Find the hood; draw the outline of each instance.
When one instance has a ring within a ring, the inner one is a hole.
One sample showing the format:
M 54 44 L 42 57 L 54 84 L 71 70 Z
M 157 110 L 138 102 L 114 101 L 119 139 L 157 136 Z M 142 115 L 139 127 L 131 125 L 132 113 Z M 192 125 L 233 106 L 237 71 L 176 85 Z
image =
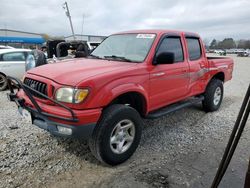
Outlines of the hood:
M 30 70 L 27 74 L 32 74 L 50 79 L 60 84 L 65 85 L 75 86 L 80 82 L 96 75 L 103 74 L 121 69 L 126 69 L 132 66 L 136 66 L 136 63 L 131 63 L 119 61 L 114 61 L 95 59 L 90 59 L 83 58 L 79 59 L 75 59 L 71 60 L 63 61 L 56 63 L 44 65 Z

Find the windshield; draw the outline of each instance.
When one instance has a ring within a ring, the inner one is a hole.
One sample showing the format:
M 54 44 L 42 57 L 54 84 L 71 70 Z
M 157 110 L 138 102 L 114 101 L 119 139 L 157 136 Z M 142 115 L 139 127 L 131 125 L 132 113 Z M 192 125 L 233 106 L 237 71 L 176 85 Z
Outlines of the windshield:
M 110 59 L 115 59 L 134 62 L 140 62 L 144 61 L 150 49 L 156 35 L 154 34 L 119 34 L 115 35 L 112 35 L 102 42 L 91 54 L 91 55 L 99 58 Z

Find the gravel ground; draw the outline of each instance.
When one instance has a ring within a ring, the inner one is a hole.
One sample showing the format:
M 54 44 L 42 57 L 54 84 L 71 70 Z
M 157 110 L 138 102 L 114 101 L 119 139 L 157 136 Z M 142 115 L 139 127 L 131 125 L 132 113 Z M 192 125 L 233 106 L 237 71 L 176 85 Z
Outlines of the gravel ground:
M 227 141 L 235 121 L 242 101 L 250 80 L 250 58 L 238 58 L 234 56 L 235 62 L 235 68 L 233 80 L 225 84 L 225 94 L 223 103 L 219 111 L 212 113 L 207 113 L 203 112 L 200 105 L 184 109 L 173 113 L 156 120 L 144 120 L 145 127 L 143 133 L 141 143 L 135 154 L 125 163 L 116 167 L 108 167 L 101 164 L 92 156 L 88 147 L 85 141 L 66 139 L 55 137 L 36 127 L 27 123 L 19 117 L 15 104 L 8 102 L 6 98 L 6 92 L 0 92 L 0 125 L 1 129 L 0 136 L 0 187 L 6 188 L 11 187 L 119 187 L 171 187 L 175 188 L 180 187 L 209 187 L 211 184 Z M 221 187 L 243 187 L 244 179 L 250 153 L 250 123 L 248 123 L 242 138 L 227 172 L 221 184 Z

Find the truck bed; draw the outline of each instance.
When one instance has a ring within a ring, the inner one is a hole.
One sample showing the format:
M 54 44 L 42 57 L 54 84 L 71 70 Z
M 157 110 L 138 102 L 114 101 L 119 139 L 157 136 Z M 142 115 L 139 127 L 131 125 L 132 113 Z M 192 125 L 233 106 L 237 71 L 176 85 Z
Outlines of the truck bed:
M 219 57 L 213 56 L 211 57 L 212 56 L 208 57 L 207 58 L 210 70 L 215 70 L 223 72 L 225 77 L 224 76 L 224 81 L 227 81 L 231 79 L 232 77 L 233 66 L 233 62 L 232 58 L 228 57 Z

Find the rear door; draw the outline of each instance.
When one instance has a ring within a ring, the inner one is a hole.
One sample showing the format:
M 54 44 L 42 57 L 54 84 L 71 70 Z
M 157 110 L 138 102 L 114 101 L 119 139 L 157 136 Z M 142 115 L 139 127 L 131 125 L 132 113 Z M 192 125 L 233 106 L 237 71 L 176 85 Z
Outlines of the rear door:
M 150 98 L 151 106 L 155 109 L 177 101 L 183 98 L 187 95 L 188 91 L 189 77 L 189 66 L 184 54 L 183 39 L 180 35 L 165 35 L 160 41 L 156 50 L 155 56 L 160 53 L 165 52 L 173 52 L 175 57 L 175 62 L 172 64 L 164 64 L 154 65 L 154 66 L 150 73 Z
M 7 53 L 1 54 L 0 59 L 0 64 L 1 72 L 2 72 L 7 75 L 19 78 L 20 79 L 22 78 L 25 72 L 25 64 L 26 52 L 9 52 Z
M 191 94 L 192 95 L 199 94 L 204 91 L 204 87 L 206 83 L 207 77 L 206 79 L 206 74 L 208 71 L 207 67 L 208 67 L 207 63 L 208 63 L 206 58 L 205 57 L 205 52 L 202 50 L 204 49 L 202 43 L 202 42 L 199 37 L 193 36 L 185 36 L 188 54 L 188 59 L 190 67 L 190 82 L 189 86 Z

